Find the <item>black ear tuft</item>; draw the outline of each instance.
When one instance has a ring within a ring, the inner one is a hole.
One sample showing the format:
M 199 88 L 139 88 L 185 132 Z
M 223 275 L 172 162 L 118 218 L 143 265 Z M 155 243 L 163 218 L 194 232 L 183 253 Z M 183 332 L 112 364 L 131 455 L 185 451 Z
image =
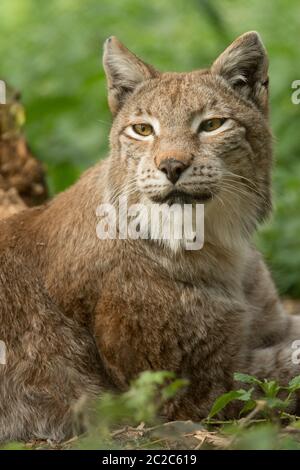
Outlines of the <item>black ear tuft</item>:
M 238 38 L 216 59 L 211 68 L 211 72 L 222 76 L 229 84 L 233 88 L 240 92 L 247 98 L 253 101 L 263 112 L 267 111 L 268 65 L 268 59 L 267 54 L 259 35 L 257 32 L 248 32 Z

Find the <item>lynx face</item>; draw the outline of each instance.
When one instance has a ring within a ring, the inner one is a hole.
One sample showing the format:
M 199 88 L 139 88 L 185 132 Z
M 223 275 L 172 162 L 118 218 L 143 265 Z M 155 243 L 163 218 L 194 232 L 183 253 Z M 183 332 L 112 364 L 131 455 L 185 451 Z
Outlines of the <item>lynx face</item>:
M 110 108 L 115 116 L 111 134 L 111 182 L 115 192 L 119 186 L 134 202 L 153 203 L 204 203 L 210 222 L 210 230 L 216 230 L 218 219 L 222 219 L 227 228 L 237 223 L 244 234 L 251 232 L 257 222 L 266 216 L 270 208 L 271 139 L 267 119 L 267 58 L 257 33 L 247 33 L 233 43 L 214 63 L 210 69 L 186 73 L 159 73 L 132 54 L 114 38 L 109 39 L 106 44 L 104 63 L 108 79 Z

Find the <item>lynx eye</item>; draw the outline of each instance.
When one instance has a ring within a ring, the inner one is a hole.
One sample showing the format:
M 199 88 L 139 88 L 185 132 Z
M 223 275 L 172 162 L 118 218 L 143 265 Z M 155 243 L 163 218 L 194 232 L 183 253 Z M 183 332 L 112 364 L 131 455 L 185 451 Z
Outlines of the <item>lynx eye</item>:
M 150 124 L 144 123 L 140 123 L 142 124 L 136 124 L 132 125 L 132 128 L 135 133 L 142 136 L 148 136 L 152 135 L 154 131 L 152 126 Z
M 208 119 L 202 122 L 199 127 L 198 132 L 204 131 L 207 132 L 211 132 L 218 129 L 219 128 L 223 125 L 226 120 L 226 118 L 210 118 L 212 119 Z

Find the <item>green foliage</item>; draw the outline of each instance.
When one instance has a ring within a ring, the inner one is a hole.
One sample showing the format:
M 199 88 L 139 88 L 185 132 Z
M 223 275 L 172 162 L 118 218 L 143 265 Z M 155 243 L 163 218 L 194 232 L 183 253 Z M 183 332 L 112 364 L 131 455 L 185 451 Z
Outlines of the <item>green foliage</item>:
M 257 411 L 262 413 L 263 415 L 272 416 L 279 411 L 285 410 L 291 403 L 295 393 L 300 389 L 300 376 L 296 376 L 289 382 L 288 386 L 280 386 L 275 380 L 260 380 L 253 376 L 241 373 L 235 373 L 234 376 L 235 381 L 254 386 L 247 390 L 241 389 L 228 392 L 218 397 L 212 407 L 208 417 L 208 420 L 215 416 L 221 411 L 230 403 L 237 400 L 246 402 L 240 413 L 242 416 L 257 407 Z M 286 397 L 283 399 L 278 397 L 281 393 Z
M 151 372 L 147 371 L 134 380 L 128 390 L 121 394 L 105 393 L 91 405 L 90 410 L 77 408 L 78 418 L 84 418 L 89 430 L 86 434 L 60 444 L 43 441 L 27 443 L 12 442 L 2 446 L 1 450 L 46 449 L 108 449 L 151 448 L 155 449 L 186 448 L 195 449 L 195 436 L 199 436 L 200 440 L 204 443 L 201 449 L 214 448 L 259 450 L 270 449 L 300 449 L 300 418 L 287 412 L 287 408 L 295 397 L 294 393 L 300 389 L 300 376 L 295 377 L 285 388 L 273 381 L 261 380 L 246 374 L 235 374 L 235 380 L 248 386 L 247 390 L 242 389 L 230 391 L 217 399 L 212 408 L 208 418 L 199 423 L 184 421 L 165 423 L 158 416 L 166 403 L 178 395 L 188 385 L 186 381 L 176 378 L 174 374 L 166 371 Z M 244 406 L 240 419 L 228 420 L 219 420 L 214 417 L 232 401 L 240 401 Z M 191 440 L 187 440 L 188 435 Z
M 299 183 L 300 177 L 300 141 L 299 137 L 300 107 L 291 103 L 292 81 L 300 78 L 300 51 L 298 38 L 300 23 L 298 0 L 273 0 L 271 9 L 268 0 L 255 0 L 251 2 L 222 0 L 153 0 L 149 2 L 134 0 L 53 0 L 49 2 L 34 0 L 2 0 L 0 6 L 0 76 L 22 91 L 27 117 L 26 131 L 33 150 L 49 167 L 49 181 L 53 194 L 69 186 L 85 168 L 106 155 L 108 147 L 108 134 L 111 120 L 106 101 L 106 85 L 101 63 L 101 47 L 106 37 L 114 33 L 133 50 L 162 70 L 187 70 L 207 66 L 226 45 L 238 35 L 253 28 L 260 32 L 270 54 L 271 114 L 275 138 L 276 167 L 274 177 L 276 199 L 274 219 L 261 231 L 257 241 L 273 270 L 275 278 L 282 294 L 300 296 L 300 219 L 299 215 L 300 201 Z
M 236 373 L 234 378 L 238 382 L 252 387 L 247 390 L 239 390 L 231 391 L 219 397 L 213 405 L 209 416 L 205 421 L 210 429 L 217 430 L 222 437 L 227 439 L 226 449 L 261 450 L 300 449 L 300 423 L 297 416 L 289 414 L 287 410 L 292 403 L 295 402 L 295 394 L 300 388 L 300 376 L 293 378 L 286 387 L 280 386 L 275 380 L 260 380 L 253 376 L 246 374 Z M 212 419 L 219 411 L 226 410 L 226 405 L 237 400 L 241 400 L 245 403 L 240 413 L 241 419 L 220 421 L 216 419 Z
M 300 389 L 300 376 L 297 376 L 293 378 L 289 383 L 288 389 L 290 393 L 293 393 Z
M 175 396 L 180 389 L 187 385 L 187 382 L 181 379 L 176 379 L 172 372 L 162 371 L 155 372 L 145 371 L 132 383 L 130 389 L 126 392 L 120 395 L 104 394 L 99 400 L 97 404 L 97 410 L 102 422 L 111 423 L 119 422 L 130 419 L 130 424 L 137 424 L 142 421 L 148 423 L 154 421 L 157 417 L 157 412 L 162 408 L 163 403 Z
M 4 444 L 4 445 L 0 447 L 0 450 L 26 450 L 24 443 L 16 442 L 9 442 L 11 443 Z
M 271 423 L 259 423 L 248 428 L 244 428 L 236 425 L 232 426 L 229 433 L 232 439 L 231 449 L 238 450 L 300 450 L 300 443 L 296 440 L 286 434 L 280 433 L 280 427 Z
M 253 389 L 248 390 L 248 391 L 241 389 L 239 390 L 235 390 L 224 394 L 217 399 L 214 404 L 209 414 L 209 418 L 211 418 L 217 414 L 222 410 L 230 403 L 235 400 L 239 400 L 244 401 L 248 403 L 251 399 L 251 396 Z
M 78 442 L 79 448 L 107 448 L 108 445 L 113 446 L 111 439 L 111 433 L 113 428 L 121 425 L 128 424 L 135 426 L 142 422 L 145 424 L 153 424 L 159 422 L 158 416 L 164 404 L 178 393 L 182 389 L 187 385 L 187 381 L 176 378 L 174 373 L 165 371 L 158 371 L 156 372 L 144 371 L 137 379 L 133 381 L 128 391 L 121 394 L 114 395 L 110 393 L 106 393 L 99 398 L 92 409 L 92 413 L 93 417 L 89 434 Z
M 285 412 L 294 399 L 296 391 L 300 390 L 300 376 L 294 377 L 286 387 L 280 386 L 276 381 L 260 380 L 253 376 L 236 372 L 235 380 L 246 385 L 248 389 L 233 390 L 219 397 L 215 402 L 207 419 L 203 420 L 201 424 L 194 424 L 194 432 L 202 432 L 206 428 L 208 433 L 217 434 L 222 440 L 225 449 L 300 449 L 300 422 L 297 417 Z M 162 432 L 163 426 L 159 418 L 159 412 L 167 401 L 175 396 L 187 385 L 186 381 L 176 378 L 174 374 L 166 371 L 144 372 L 132 383 L 130 389 L 125 393 L 118 395 L 107 393 L 98 399 L 92 410 L 93 418 L 89 433 L 74 443 L 75 448 L 84 449 L 107 449 L 128 448 L 128 441 L 123 442 L 114 440 L 114 435 L 120 431 L 120 426 L 124 426 L 138 433 L 138 429 L 145 429 L 146 425 L 154 425 L 153 429 L 160 428 L 158 434 L 162 441 L 170 436 Z M 220 421 L 214 417 L 233 401 L 240 401 L 243 405 L 240 419 Z M 186 423 L 178 422 L 177 429 L 172 436 L 176 446 L 182 440 L 181 432 L 187 433 Z M 136 439 L 129 446 L 141 448 L 151 447 L 151 441 L 148 435 Z M 193 432 L 193 427 L 188 432 Z

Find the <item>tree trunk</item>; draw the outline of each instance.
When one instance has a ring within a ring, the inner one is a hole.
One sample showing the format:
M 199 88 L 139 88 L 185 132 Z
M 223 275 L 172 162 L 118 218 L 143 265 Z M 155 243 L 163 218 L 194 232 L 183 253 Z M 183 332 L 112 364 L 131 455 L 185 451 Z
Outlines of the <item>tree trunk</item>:
M 6 95 L 5 104 L 0 104 L 0 218 L 8 216 L 24 208 L 40 204 L 46 200 L 48 193 L 45 178 L 44 167 L 33 156 L 22 132 L 22 128 L 25 121 L 25 114 L 24 109 L 20 102 L 20 97 L 18 93 L 13 90 L 6 88 Z

